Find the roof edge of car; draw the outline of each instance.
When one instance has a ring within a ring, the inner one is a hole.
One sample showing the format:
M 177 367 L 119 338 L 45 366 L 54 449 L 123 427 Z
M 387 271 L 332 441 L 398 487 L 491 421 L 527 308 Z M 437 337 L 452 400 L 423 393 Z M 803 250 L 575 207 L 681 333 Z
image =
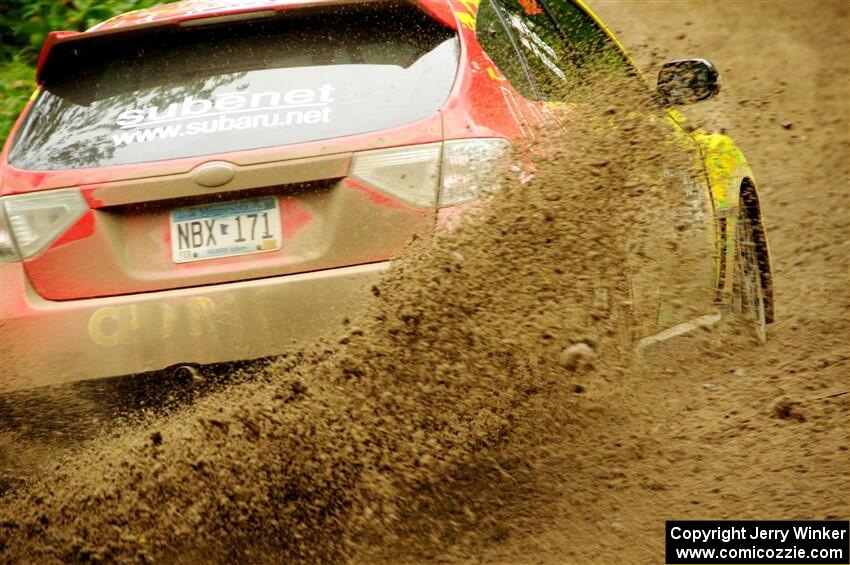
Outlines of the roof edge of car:
M 123 14 L 94 26 L 85 32 L 67 31 L 54 31 L 49 33 L 42 46 L 39 56 L 35 76 L 37 84 L 43 84 L 45 69 L 51 53 L 57 45 L 148 29 L 178 26 L 188 21 L 202 25 L 204 20 L 209 20 L 210 25 L 227 21 L 232 22 L 256 18 L 258 13 L 281 12 L 285 10 L 311 8 L 334 5 L 375 4 L 378 0 L 283 0 L 278 2 L 246 4 L 205 11 L 162 12 L 158 18 L 156 8 L 126 13 L 133 14 L 136 18 L 124 23 L 119 19 Z M 411 4 L 417 6 L 440 23 L 457 31 L 457 22 L 453 12 L 445 0 L 399 0 L 397 4 Z M 175 5 L 165 5 L 158 8 L 162 8 Z

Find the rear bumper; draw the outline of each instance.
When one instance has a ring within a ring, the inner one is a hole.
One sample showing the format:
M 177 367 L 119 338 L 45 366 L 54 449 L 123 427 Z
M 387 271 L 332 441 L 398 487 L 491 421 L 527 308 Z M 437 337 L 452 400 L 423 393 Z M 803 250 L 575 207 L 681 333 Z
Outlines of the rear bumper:
M 370 287 L 390 263 L 372 264 L 242 282 L 115 297 L 56 302 L 42 299 L 30 285 L 20 263 L 0 263 L 0 392 L 157 370 L 181 363 L 207 364 L 269 356 L 308 343 L 341 327 L 341 321 L 363 309 Z

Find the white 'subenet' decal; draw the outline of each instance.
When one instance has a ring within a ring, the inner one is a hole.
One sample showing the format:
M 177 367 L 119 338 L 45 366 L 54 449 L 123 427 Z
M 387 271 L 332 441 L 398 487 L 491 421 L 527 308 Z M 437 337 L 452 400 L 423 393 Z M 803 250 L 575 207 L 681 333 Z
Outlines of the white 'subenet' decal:
M 126 131 L 113 134 L 113 141 L 117 146 L 149 141 L 210 133 L 259 128 L 322 124 L 330 123 L 332 109 L 334 86 L 329 83 L 315 89 L 299 88 L 283 93 L 275 91 L 255 92 L 231 92 L 217 93 L 210 99 L 191 96 L 163 107 L 154 106 L 124 110 L 117 117 L 116 122 L 119 128 Z

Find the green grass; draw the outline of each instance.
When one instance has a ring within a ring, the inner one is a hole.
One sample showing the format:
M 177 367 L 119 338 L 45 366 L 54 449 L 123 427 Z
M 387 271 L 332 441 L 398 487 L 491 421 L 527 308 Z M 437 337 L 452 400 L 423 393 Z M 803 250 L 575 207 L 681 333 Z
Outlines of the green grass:
M 0 146 L 4 143 L 6 138 L 19 114 L 36 87 L 34 67 L 22 60 L 20 56 L 15 55 L 9 60 L 0 62 L 0 113 Z
M 41 47 L 48 34 L 55 30 L 82 31 L 102 21 L 121 13 L 168 2 L 161 0 L 7 0 L 0 4 L 0 146 L 4 143 L 18 115 L 35 88 L 35 68 Z

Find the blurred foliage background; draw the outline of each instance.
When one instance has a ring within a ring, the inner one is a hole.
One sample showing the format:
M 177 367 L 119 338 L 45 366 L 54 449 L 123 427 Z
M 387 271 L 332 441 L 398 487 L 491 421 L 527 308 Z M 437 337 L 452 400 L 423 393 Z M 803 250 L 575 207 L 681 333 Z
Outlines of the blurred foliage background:
M 0 147 L 5 140 L 19 113 L 35 87 L 35 68 L 42 43 L 50 31 L 59 30 L 82 31 L 102 21 L 121 13 L 165 3 L 165 0 L 1 0 L 0 5 Z

